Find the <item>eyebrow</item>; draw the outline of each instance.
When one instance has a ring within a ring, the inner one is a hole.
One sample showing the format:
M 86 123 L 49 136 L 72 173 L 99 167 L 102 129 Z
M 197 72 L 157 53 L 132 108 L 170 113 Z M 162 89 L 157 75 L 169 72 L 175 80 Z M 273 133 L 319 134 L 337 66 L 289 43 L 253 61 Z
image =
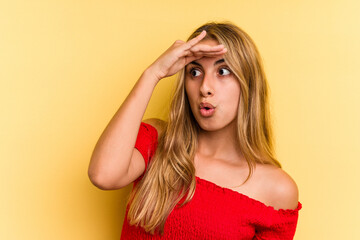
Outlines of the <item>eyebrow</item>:
M 225 60 L 223 59 L 219 59 L 221 60 L 217 60 L 214 64 L 214 66 L 221 63 L 225 62 Z M 198 65 L 196 66 L 201 66 L 201 64 L 197 63 L 199 62 L 193 61 L 188 64 Z

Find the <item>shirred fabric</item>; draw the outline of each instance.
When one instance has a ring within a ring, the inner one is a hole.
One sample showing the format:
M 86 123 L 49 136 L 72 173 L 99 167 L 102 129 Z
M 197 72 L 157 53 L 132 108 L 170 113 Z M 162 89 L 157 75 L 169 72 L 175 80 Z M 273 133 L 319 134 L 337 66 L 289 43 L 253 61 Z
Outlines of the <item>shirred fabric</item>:
M 157 131 L 154 127 L 149 124 L 142 122 L 141 122 L 140 126 L 135 145 L 135 148 L 139 150 L 143 157 L 145 162 L 145 172 L 148 166 L 148 163 L 150 159 L 154 154 L 156 150 L 157 146 L 157 141 L 158 135 Z M 142 174 L 141 177 L 143 176 Z
M 200 178 L 196 176 L 196 190 L 192 200 L 181 208 L 179 203 L 169 215 L 166 221 L 163 236 L 157 235 L 152 235 L 146 232 L 141 227 L 131 226 L 127 222 L 128 205 L 126 208 L 126 212 L 121 235 L 121 240 L 134 239 L 164 239 L 168 240 L 181 239 L 191 239 L 198 240 L 217 239 L 231 240 L 229 239 L 252 240 L 284 240 L 293 239 L 298 221 L 298 212 L 302 208 L 302 204 L 298 201 L 298 206 L 295 210 L 289 209 L 283 209 L 275 210 L 274 208 L 254 199 L 233 190 L 219 186 L 212 182 Z M 135 147 L 142 153 L 147 167 L 156 149 L 157 143 L 157 133 L 155 128 L 148 124 L 142 122 L 140 128 Z M 142 175 L 135 182 L 136 185 L 143 175 Z

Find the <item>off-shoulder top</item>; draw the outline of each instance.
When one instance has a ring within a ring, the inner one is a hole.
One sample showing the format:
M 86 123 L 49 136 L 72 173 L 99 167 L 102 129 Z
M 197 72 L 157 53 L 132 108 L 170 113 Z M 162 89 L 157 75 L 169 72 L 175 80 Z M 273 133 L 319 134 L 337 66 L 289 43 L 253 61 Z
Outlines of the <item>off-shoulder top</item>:
M 164 227 L 164 234 L 162 237 L 145 232 L 141 227 L 132 226 L 127 222 L 128 205 L 126 208 L 126 213 L 122 229 L 121 240 L 126 239 L 165 239 L 169 240 L 180 239 L 230 239 L 252 240 L 269 239 L 277 239 L 282 240 L 293 239 L 296 229 L 298 218 L 298 212 L 303 207 L 299 201 L 296 209 L 280 209 L 276 210 L 272 207 L 231 189 L 222 187 L 210 181 L 195 176 L 196 180 L 196 189 L 192 200 L 180 208 L 176 206 L 168 217 Z M 145 172 L 152 157 L 156 150 L 158 133 L 156 129 L 149 124 L 142 122 L 137 137 L 135 148 L 139 150 L 143 157 L 145 162 Z M 143 174 L 133 184 L 137 184 L 144 174 Z

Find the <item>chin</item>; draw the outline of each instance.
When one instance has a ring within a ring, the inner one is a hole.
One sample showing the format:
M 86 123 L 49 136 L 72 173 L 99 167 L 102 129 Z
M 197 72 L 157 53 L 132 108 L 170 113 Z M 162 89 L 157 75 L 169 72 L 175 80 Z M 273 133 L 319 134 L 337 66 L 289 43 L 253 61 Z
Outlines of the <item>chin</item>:
M 231 127 L 231 125 L 236 124 L 234 121 L 229 121 L 229 122 L 222 120 L 221 122 L 217 121 L 214 119 L 205 119 L 200 117 L 200 119 L 196 119 L 198 124 L 202 130 L 207 131 L 216 131 L 227 128 L 227 127 Z
M 201 119 L 197 121 L 198 124 L 202 130 L 207 131 L 214 131 L 218 130 L 222 128 L 223 127 L 218 125 L 220 124 L 215 123 L 217 122 L 210 120 L 212 119 Z

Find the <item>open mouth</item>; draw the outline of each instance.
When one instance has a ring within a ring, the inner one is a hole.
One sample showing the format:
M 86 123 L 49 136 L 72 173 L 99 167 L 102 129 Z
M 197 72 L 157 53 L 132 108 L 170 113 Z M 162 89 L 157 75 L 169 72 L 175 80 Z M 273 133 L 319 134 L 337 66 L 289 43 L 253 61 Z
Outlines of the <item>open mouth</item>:
M 215 108 L 205 107 L 204 107 L 200 109 L 200 112 L 203 117 L 209 117 L 213 115 L 215 111 Z

